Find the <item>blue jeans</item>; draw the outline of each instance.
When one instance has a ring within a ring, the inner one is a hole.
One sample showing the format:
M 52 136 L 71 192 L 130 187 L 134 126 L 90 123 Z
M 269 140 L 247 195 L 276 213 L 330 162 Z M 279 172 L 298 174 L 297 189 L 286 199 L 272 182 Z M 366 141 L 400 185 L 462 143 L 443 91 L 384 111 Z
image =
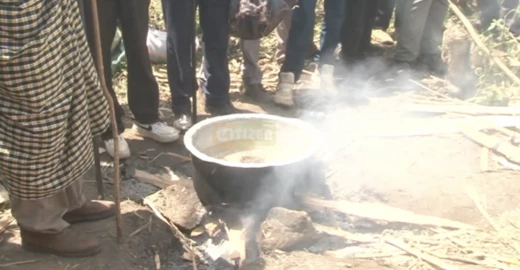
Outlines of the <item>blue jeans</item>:
M 298 80 L 304 67 L 305 60 L 309 46 L 313 39 L 314 26 L 315 22 L 315 14 L 316 0 L 300 0 L 298 3 L 298 8 L 294 9 L 293 14 L 291 27 L 287 41 L 286 54 L 285 60 L 281 68 L 281 72 L 292 72 L 295 76 L 295 80 Z
M 320 45 L 321 51 L 319 57 L 319 63 L 320 67 L 325 64 L 329 65 L 333 65 L 335 61 L 334 53 L 337 47 L 340 42 L 340 34 L 341 28 L 343 24 L 345 12 L 345 0 L 325 0 L 324 4 L 325 16 L 324 21 L 322 27 L 320 38 Z
M 190 98 L 198 88 L 195 71 L 196 62 L 192 58 L 195 39 L 194 25 L 195 21 L 194 4 L 199 6 L 200 25 L 203 33 L 204 50 L 204 71 L 206 80 L 202 86 L 206 99 L 206 104 L 217 105 L 222 105 L 229 102 L 230 75 L 228 65 L 229 19 L 230 0 L 198 0 L 194 3 L 193 0 L 161 0 L 166 24 L 167 36 L 167 69 L 172 101 L 172 112 L 177 113 L 189 113 L 191 106 Z

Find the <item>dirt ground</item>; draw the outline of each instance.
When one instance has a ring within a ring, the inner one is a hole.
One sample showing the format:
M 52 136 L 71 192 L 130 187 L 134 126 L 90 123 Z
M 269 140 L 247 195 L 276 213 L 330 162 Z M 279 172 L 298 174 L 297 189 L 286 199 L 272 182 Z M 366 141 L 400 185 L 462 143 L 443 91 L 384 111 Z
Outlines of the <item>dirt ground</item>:
M 481 197 L 485 208 L 492 216 L 499 216 L 506 211 L 518 208 L 520 183 L 516 182 L 520 177 L 520 172 L 501 170 L 482 172 L 480 162 L 482 156 L 480 147 L 460 134 L 394 138 L 369 138 L 355 135 L 371 128 L 385 126 L 389 121 L 404 122 L 411 117 L 397 113 L 403 101 L 410 94 L 405 92 L 388 94 L 369 89 L 370 105 L 356 106 L 340 103 L 326 113 L 316 114 L 320 109 L 307 106 L 302 110 L 284 110 L 273 105 L 270 99 L 252 100 L 238 92 L 240 74 L 239 67 L 232 67 L 232 100 L 237 107 L 245 111 L 303 118 L 317 124 L 327 137 L 325 149 L 334 150 L 334 155 L 326 161 L 330 174 L 327 183 L 334 198 L 357 202 L 378 202 L 417 213 L 455 220 L 485 228 L 489 225 L 466 192 L 467 187 L 475 188 Z M 16 226 L 11 226 L 0 239 L 0 270 L 66 270 L 73 269 L 84 270 L 97 269 L 101 270 L 156 269 L 154 257 L 158 252 L 162 270 L 194 269 L 192 262 L 183 260 L 181 246 L 168 227 L 152 215 L 148 208 L 142 205 L 143 198 L 159 190 L 154 187 L 123 176 L 121 191 L 123 200 L 122 207 L 125 240 L 121 244 L 117 243 L 114 219 L 94 223 L 74 225 L 100 238 L 104 246 L 104 252 L 96 257 L 81 259 L 67 259 L 24 252 L 20 246 L 19 231 Z M 188 154 L 183 145 L 182 139 L 170 145 L 161 144 L 137 137 L 128 129 L 124 135 L 131 147 L 132 157 L 125 161 L 125 166 L 142 170 L 162 176 L 174 174 L 183 179 L 191 176 L 193 172 L 192 165 L 166 153 Z M 304 251 L 291 252 L 272 252 L 264 254 L 261 263 L 250 266 L 244 269 L 286 270 L 341 269 L 401 269 L 384 263 L 380 260 L 362 260 L 340 259 Z M 169 107 L 169 90 L 161 86 L 161 112 L 164 120 L 171 123 L 172 117 Z M 93 173 L 89 172 L 84 179 L 85 192 L 90 199 L 98 198 Z M 151 9 L 152 21 L 162 21 L 159 9 L 155 5 Z M 272 91 L 275 81 L 270 74 L 263 77 L 268 90 Z M 337 220 L 337 224 L 346 231 L 353 229 L 349 220 Z M 105 189 L 108 199 L 112 198 L 112 184 L 106 180 Z M 227 269 L 220 267 L 199 265 L 197 269 Z M 422 117 L 421 122 L 426 123 L 433 120 L 434 116 Z M 127 111 L 126 124 L 131 127 L 130 112 L 125 107 Z M 118 93 L 123 104 L 125 99 L 124 88 Z M 107 154 L 102 154 L 105 166 L 110 163 Z M 377 230 L 367 223 L 367 230 Z M 264 70 L 272 70 L 270 66 L 263 65 Z M 125 82 L 125 77 L 121 76 L 118 80 Z M 147 227 L 130 237 L 135 231 Z M 387 131 L 392 131 L 392 126 L 388 125 Z M 329 114 L 328 120 L 321 117 Z M 235 58 L 232 66 L 238 63 Z M 238 57 L 235 50 L 233 58 Z
M 363 202 L 375 201 L 419 213 L 451 219 L 484 227 L 488 225 L 465 192 L 467 186 L 475 186 L 485 200 L 485 206 L 492 215 L 498 215 L 507 210 L 516 208 L 519 201 L 518 191 L 520 184 L 515 181 L 519 173 L 504 171 L 482 173 L 480 169 L 480 147 L 460 135 L 384 139 L 378 138 L 353 138 L 348 131 L 342 131 L 344 146 L 339 147 L 340 154 L 329 165 L 335 172 L 327 181 L 335 198 Z M 154 250 L 158 250 L 161 260 L 162 269 L 193 269 L 191 262 L 180 259 L 182 249 L 167 226 L 153 217 L 150 227 L 131 237 L 127 236 L 150 221 L 151 212 L 139 203 L 144 197 L 158 190 L 154 187 L 131 180 L 124 180 L 122 184 L 122 196 L 127 199 L 122 205 L 125 241 L 121 244 L 116 244 L 114 220 L 107 220 L 95 223 L 76 225 L 102 239 L 105 251 L 97 257 L 82 259 L 64 259 L 51 256 L 28 253 L 20 249 L 20 241 L 16 227 L 8 229 L 4 241 L 0 246 L 0 264 L 28 261 L 28 263 L 1 268 L 21 270 L 38 268 L 42 270 L 59 269 L 155 269 Z M 158 154 L 172 152 L 186 154 L 181 141 L 170 145 L 163 145 L 136 137 L 128 130 L 125 135 L 134 154 L 125 164 L 157 174 L 164 174 L 167 168 L 183 179 L 191 174 L 191 165 L 171 156 Z M 391 269 L 374 261 L 365 260 L 347 261 L 305 252 L 283 253 L 264 254 L 264 264 L 258 269 L 314 269 L 318 268 L 337 269 Z M 351 129 L 361 128 L 358 120 L 365 118 L 367 123 L 373 121 L 375 112 L 379 111 L 378 121 L 383 121 L 389 115 L 387 111 L 378 109 L 379 100 L 385 100 L 391 103 L 392 97 L 372 98 L 373 105 L 345 109 L 346 116 L 342 125 Z M 267 102 L 260 105 L 266 110 L 259 110 L 260 106 L 251 105 L 238 98 L 235 102 L 238 108 L 258 112 L 279 113 L 279 109 Z M 85 180 L 85 189 L 90 199 L 97 196 L 93 175 L 89 173 Z M 111 184 L 105 184 L 107 194 L 111 194 Z M 147 151 L 149 157 L 147 161 L 141 156 Z M 285 115 L 296 112 L 283 111 Z

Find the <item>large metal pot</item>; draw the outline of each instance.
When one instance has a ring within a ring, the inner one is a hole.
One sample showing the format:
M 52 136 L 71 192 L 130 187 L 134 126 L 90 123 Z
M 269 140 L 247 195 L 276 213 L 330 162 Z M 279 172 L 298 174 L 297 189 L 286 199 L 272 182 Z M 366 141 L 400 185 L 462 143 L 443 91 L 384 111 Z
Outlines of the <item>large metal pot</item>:
M 184 142 L 192 157 L 192 162 L 196 172 L 193 178 L 195 189 L 200 200 L 205 206 L 231 206 L 241 208 L 254 207 L 269 208 L 291 195 L 295 188 L 302 183 L 312 170 L 311 162 L 320 145 L 320 138 L 319 131 L 309 124 L 299 120 L 270 115 L 252 114 L 236 114 L 207 119 L 198 123 L 185 133 Z

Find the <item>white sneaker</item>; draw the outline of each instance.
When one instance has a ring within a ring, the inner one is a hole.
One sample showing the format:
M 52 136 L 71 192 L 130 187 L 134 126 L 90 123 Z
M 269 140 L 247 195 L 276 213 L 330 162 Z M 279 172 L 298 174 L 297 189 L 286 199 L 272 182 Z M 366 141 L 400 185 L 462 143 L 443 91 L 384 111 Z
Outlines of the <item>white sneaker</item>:
M 161 143 L 170 143 L 175 141 L 179 139 L 180 133 L 177 129 L 169 126 L 162 122 L 157 122 L 153 124 L 147 125 L 134 122 L 133 129 L 136 134 L 144 138 L 149 138 Z
M 290 107 L 294 106 L 293 94 L 292 90 L 294 83 L 294 74 L 289 72 L 285 73 L 284 71 L 279 74 L 279 81 L 277 86 L 277 90 L 272 100 L 277 104 L 286 107 Z
M 130 157 L 131 153 L 128 144 L 125 139 L 125 138 L 120 135 L 119 134 L 118 140 L 118 144 L 119 148 L 118 150 L 120 159 L 125 159 Z M 113 158 L 115 149 L 114 148 L 114 142 L 113 138 L 108 140 L 104 140 L 105 148 L 105 149 L 109 155 Z

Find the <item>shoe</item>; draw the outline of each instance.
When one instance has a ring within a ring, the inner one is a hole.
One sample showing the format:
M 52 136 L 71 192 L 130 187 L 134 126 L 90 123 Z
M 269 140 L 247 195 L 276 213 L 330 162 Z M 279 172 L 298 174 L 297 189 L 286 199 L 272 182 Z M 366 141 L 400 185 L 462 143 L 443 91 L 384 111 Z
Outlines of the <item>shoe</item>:
M 101 244 L 97 239 L 85 233 L 77 231 L 73 231 L 71 228 L 67 228 L 58 234 L 49 234 L 32 232 L 21 229 L 22 247 L 29 251 L 50 254 L 63 257 L 84 257 L 96 255 L 101 252 Z
M 118 150 L 120 159 L 126 159 L 130 157 L 131 153 L 128 144 L 123 136 L 119 135 L 118 140 L 118 144 L 119 148 Z M 107 139 L 109 140 L 104 140 L 105 149 L 109 155 L 113 158 L 114 158 L 114 150 L 115 152 L 114 144 L 114 140 L 112 139 Z
M 157 122 L 153 124 L 141 124 L 137 122 L 134 122 L 133 129 L 136 134 L 144 138 L 149 138 L 161 143 L 170 143 L 175 141 L 179 139 L 180 135 L 179 130 L 169 126 L 162 122 Z
M 205 108 L 206 112 L 214 116 L 220 116 L 233 114 L 238 113 L 238 111 L 233 105 L 231 102 L 226 103 L 222 105 L 216 105 L 208 104 L 206 101 Z
M 293 94 L 292 89 L 295 82 L 295 78 L 293 73 L 287 72 L 281 72 L 279 76 L 279 81 L 277 86 L 277 90 L 274 96 L 273 101 L 278 105 L 285 107 L 290 107 L 294 106 Z
M 244 83 L 244 95 L 248 96 L 253 99 L 257 100 L 261 100 L 265 99 L 266 93 L 262 84 L 261 83 L 251 84 Z
M 332 95 L 337 95 L 338 92 L 336 86 L 334 82 L 334 66 L 330 65 L 323 65 L 320 70 L 320 87 L 321 91 L 323 94 Z
M 63 216 L 63 220 L 71 224 L 75 223 L 96 221 L 104 219 L 111 217 L 115 215 L 115 204 L 111 202 L 107 201 L 99 201 L 93 200 L 87 202 L 80 208 L 68 212 Z
M 175 114 L 174 118 L 173 127 L 181 131 L 187 131 L 193 124 L 191 116 L 189 114 L 185 114 L 179 113 L 181 114 Z

